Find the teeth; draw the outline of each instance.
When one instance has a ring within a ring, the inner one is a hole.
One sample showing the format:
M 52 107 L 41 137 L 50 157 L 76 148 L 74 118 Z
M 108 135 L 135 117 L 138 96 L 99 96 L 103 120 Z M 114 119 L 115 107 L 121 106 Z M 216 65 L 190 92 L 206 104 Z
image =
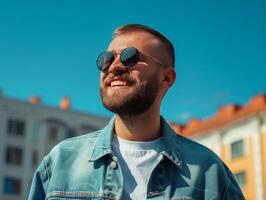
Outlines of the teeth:
M 123 81 L 112 81 L 111 83 L 111 87 L 116 86 L 126 86 L 127 84 L 127 82 Z

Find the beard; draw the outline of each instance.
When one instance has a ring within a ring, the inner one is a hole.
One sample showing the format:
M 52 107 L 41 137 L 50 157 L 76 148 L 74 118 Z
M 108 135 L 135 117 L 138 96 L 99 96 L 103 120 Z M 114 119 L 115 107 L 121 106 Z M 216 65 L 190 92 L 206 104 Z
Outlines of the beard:
M 135 116 L 143 113 L 149 109 L 154 102 L 155 101 L 158 90 L 158 84 L 154 77 L 153 77 L 148 80 L 137 85 L 135 81 L 134 83 L 129 90 L 125 89 L 119 89 L 116 91 L 112 91 L 112 95 L 108 95 L 108 87 L 104 84 L 100 88 L 100 92 L 102 101 L 105 108 L 121 116 Z

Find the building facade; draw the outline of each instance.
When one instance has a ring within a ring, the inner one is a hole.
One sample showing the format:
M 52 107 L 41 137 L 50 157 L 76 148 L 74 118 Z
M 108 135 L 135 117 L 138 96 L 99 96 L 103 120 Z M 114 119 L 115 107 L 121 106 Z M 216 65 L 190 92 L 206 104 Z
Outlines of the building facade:
M 247 200 L 262 200 L 266 199 L 266 96 L 262 94 L 254 97 L 245 105 L 241 106 L 237 105 L 228 105 L 221 108 L 218 111 L 215 115 L 204 120 L 192 119 L 188 124 L 184 125 L 172 124 L 172 126 L 177 132 L 198 142 L 216 152 L 232 171 L 242 190 L 244 195 Z
M 55 144 L 64 139 L 100 129 L 106 125 L 109 119 L 89 114 L 88 113 L 76 112 L 70 110 L 70 100 L 67 98 L 63 98 L 59 107 L 54 107 L 42 105 L 39 97 L 32 97 L 28 102 L 2 97 L 1 95 L 0 100 L 0 183 L 0 199 L 7 200 L 27 199 L 28 194 L 33 174 L 36 168 L 40 163 L 42 158 L 52 149 Z

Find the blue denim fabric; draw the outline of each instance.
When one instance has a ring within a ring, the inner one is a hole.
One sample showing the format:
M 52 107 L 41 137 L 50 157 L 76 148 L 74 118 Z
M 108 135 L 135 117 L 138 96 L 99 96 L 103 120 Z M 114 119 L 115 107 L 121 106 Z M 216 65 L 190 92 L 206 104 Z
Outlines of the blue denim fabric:
M 119 165 L 113 165 L 117 158 L 112 155 L 111 144 L 111 138 L 113 130 L 114 118 L 112 118 L 108 125 L 102 130 L 63 141 L 53 148 L 51 152 L 43 159 L 34 176 L 28 200 L 65 200 L 70 199 L 74 200 L 81 199 L 121 199 L 123 183 L 127 179 L 123 179 Z M 166 200 L 184 200 L 193 199 L 197 200 L 206 199 L 210 200 L 221 199 L 230 199 L 239 200 L 244 199 L 240 189 L 231 173 L 219 157 L 207 148 L 181 136 L 176 134 L 162 117 L 161 119 L 163 136 L 162 141 L 164 146 L 160 153 L 163 155 L 154 168 L 149 179 L 147 190 L 147 199 Z

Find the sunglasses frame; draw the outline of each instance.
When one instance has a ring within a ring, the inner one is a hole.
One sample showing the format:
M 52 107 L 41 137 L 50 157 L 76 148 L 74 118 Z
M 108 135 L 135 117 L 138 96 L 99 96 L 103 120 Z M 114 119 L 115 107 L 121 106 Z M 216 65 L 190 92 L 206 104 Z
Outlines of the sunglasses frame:
M 101 71 L 105 71 L 111 66 L 115 59 L 117 55 L 120 55 L 120 61 L 122 64 L 128 68 L 130 68 L 134 66 L 138 63 L 140 59 L 140 55 L 143 55 L 147 57 L 152 59 L 152 60 L 156 62 L 162 66 L 167 66 L 161 62 L 157 59 L 150 55 L 144 53 L 140 51 L 135 47 L 126 47 L 119 53 L 115 53 L 111 51 L 104 51 L 99 54 L 96 60 L 96 64 L 98 69 Z M 136 50 L 137 58 L 136 63 L 132 65 L 133 64 L 126 64 L 125 61 L 123 61 L 121 60 L 121 56 L 125 50 L 127 50 L 131 48 L 135 50 Z M 98 62 L 101 57 L 104 53 L 111 53 L 113 57 L 113 58 L 110 64 L 107 66 L 103 68 L 103 66 L 100 66 L 99 68 Z

